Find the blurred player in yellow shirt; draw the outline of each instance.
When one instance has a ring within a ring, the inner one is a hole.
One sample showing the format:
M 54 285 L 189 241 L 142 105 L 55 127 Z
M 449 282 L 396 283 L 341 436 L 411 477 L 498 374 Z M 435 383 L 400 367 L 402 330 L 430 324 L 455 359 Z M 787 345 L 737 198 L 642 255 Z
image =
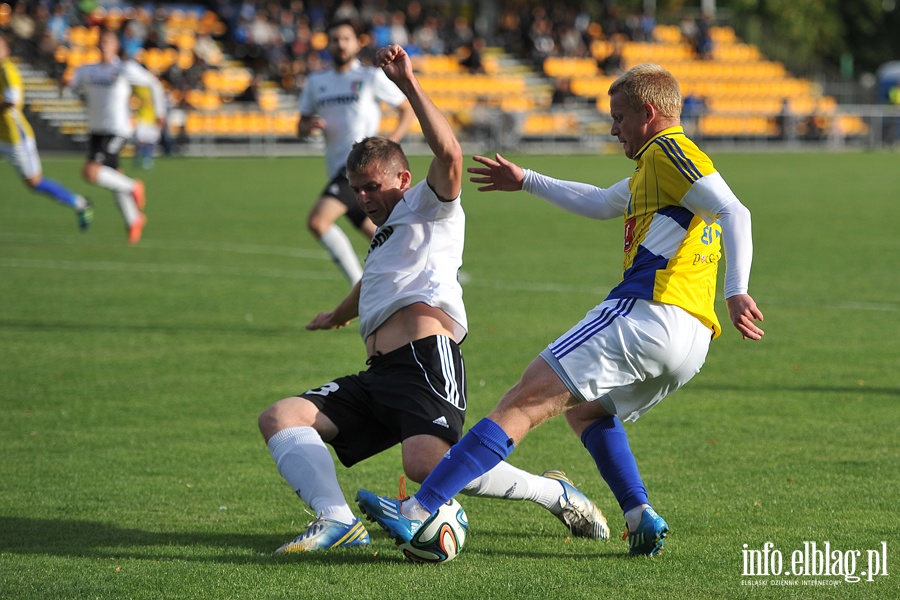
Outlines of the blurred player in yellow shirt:
M 144 170 L 150 170 L 154 163 L 154 150 L 160 139 L 161 132 L 159 123 L 153 103 L 152 90 L 148 87 L 141 86 L 133 88 L 133 93 L 138 99 L 140 104 L 135 113 L 135 131 L 134 135 L 135 145 L 135 164 L 139 164 Z
M 93 213 L 91 202 L 83 196 L 74 193 L 56 181 L 43 177 L 41 164 L 33 131 L 23 113 L 24 99 L 24 90 L 19 70 L 10 58 L 10 47 L 7 39 L 0 34 L 0 155 L 7 157 L 22 179 L 33 191 L 49 196 L 58 202 L 73 209 L 77 215 L 80 228 L 85 231 L 92 223 Z

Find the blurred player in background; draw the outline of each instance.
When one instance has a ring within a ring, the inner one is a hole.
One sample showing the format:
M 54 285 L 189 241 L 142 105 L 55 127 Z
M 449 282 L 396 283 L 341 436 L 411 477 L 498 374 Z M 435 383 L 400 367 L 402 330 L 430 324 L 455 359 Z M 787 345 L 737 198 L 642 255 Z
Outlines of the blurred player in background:
M 135 148 L 134 163 L 145 170 L 151 170 L 154 164 L 154 155 L 155 149 L 160 140 L 161 134 L 160 121 L 157 117 L 153 102 L 153 93 L 151 87 L 139 86 L 134 88 L 134 94 L 138 99 L 140 103 L 135 112 L 134 142 Z
M 166 114 L 166 98 L 161 84 L 155 76 L 134 61 L 124 61 L 119 57 L 120 43 L 115 32 L 105 30 L 100 37 L 101 62 L 78 67 L 69 86 L 77 93 L 83 95 L 87 108 L 90 136 L 87 160 L 82 172 L 86 181 L 111 190 L 125 220 L 129 243 L 139 243 L 146 218 L 143 212 L 145 203 L 145 190 L 143 181 L 127 177 L 119 168 L 119 155 L 125 143 L 132 135 L 130 99 L 135 88 L 150 87 L 155 113 L 160 123 Z
M 358 206 L 347 180 L 345 162 L 353 143 L 378 133 L 382 114 L 381 101 L 393 107 L 398 112 L 397 127 L 386 137 L 398 143 L 416 118 L 406 98 L 379 68 L 362 65 L 358 58 L 361 47 L 357 26 L 351 20 L 337 20 L 328 26 L 328 49 L 332 62 L 330 69 L 310 75 L 299 99 L 299 113 L 298 134 L 302 139 L 321 132 L 325 138 L 327 174 L 330 180 L 308 216 L 307 227 L 325 248 L 351 284 L 355 284 L 361 277 L 362 267 L 349 239 L 335 221 L 345 214 L 356 228 L 370 240 L 376 228 Z
M 73 209 L 77 217 L 80 229 L 86 230 L 92 222 L 93 210 L 90 201 L 84 197 L 71 191 L 59 183 L 43 176 L 41 163 L 33 131 L 23 113 L 24 99 L 24 90 L 20 73 L 10 57 L 10 46 L 8 40 L 0 34 L 0 155 L 6 156 L 26 184 L 34 191 L 48 196 L 60 203 Z
M 448 121 L 420 88 L 407 53 L 395 44 L 376 51 L 376 62 L 403 91 L 418 118 L 433 157 L 425 179 L 413 185 L 407 157 L 398 143 L 382 137 L 368 137 L 354 145 L 347 159 L 349 182 L 366 214 L 377 226 L 362 278 L 336 309 L 318 314 L 306 328 L 314 331 L 341 328 L 358 316 L 368 356 L 366 371 L 334 380 L 320 387 L 275 403 L 259 416 L 259 427 L 280 474 L 302 500 L 315 511 L 316 518 L 303 532 L 277 550 L 280 554 L 369 545 L 369 533 L 348 506 L 337 479 L 334 461 L 325 443 L 330 444 L 342 463 L 348 467 L 400 443 L 404 474 L 415 482 L 421 481 L 460 436 L 466 412 L 465 368 L 459 345 L 467 333 L 467 318 L 457 274 L 462 263 L 466 218 L 461 205 L 462 151 Z M 606 520 L 592 502 L 560 471 L 549 471 L 538 477 L 503 462 L 466 485 L 466 493 L 495 498 L 530 500 L 546 508 L 578 537 L 607 538 Z
M 750 214 L 714 168 L 710 159 L 685 135 L 680 124 L 682 100 L 678 82 L 662 66 L 645 64 L 623 73 L 609 88 L 612 134 L 622 144 L 625 155 L 638 163 L 633 175 L 605 189 L 582 183 L 557 180 L 522 168 L 496 154 L 496 159 L 474 157 L 485 166 L 468 169 L 480 191 L 527 191 L 567 211 L 593 219 L 624 218 L 624 279 L 584 319 L 541 352 L 489 416 L 475 424 L 439 463 L 412 498 L 404 502 L 360 490 L 357 497 L 361 510 L 400 541 L 408 541 L 426 519 L 474 478 L 504 460 L 530 430 L 563 411 L 624 511 L 627 537 L 632 555 L 655 555 L 661 551 L 669 526 L 652 508 L 620 418 L 632 422 L 691 379 L 704 363 L 711 339 L 722 333 L 714 308 L 717 269 L 723 246 L 727 257 L 725 296 L 730 319 L 744 339 L 760 340 L 764 332 L 754 323 L 764 318 L 748 291 L 752 251 Z

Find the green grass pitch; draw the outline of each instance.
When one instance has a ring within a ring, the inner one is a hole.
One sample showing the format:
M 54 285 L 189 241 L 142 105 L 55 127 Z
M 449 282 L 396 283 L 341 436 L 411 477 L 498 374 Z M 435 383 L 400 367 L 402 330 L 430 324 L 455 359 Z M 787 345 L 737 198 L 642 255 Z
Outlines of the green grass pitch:
M 743 342 L 730 326 L 712 346 L 707 364 L 695 380 L 627 429 L 653 502 L 672 528 L 665 552 L 655 559 L 628 558 L 617 505 L 584 449 L 559 418 L 530 433 L 510 459 L 529 471 L 563 468 L 609 516 L 615 539 L 603 542 L 567 538 L 565 528 L 536 505 L 460 497 L 472 524 L 463 555 L 445 566 L 414 566 L 404 561 L 390 540 L 373 525 L 371 548 L 280 558 L 271 553 L 311 519 L 279 476 L 256 428 L 256 415 L 272 402 L 363 368 L 364 351 L 356 329 L 308 333 L 303 326 L 319 311 L 332 309 L 348 286 L 304 227 L 306 214 L 324 182 L 322 159 L 161 159 L 149 173 L 125 167 L 148 183 L 148 222 L 141 245 L 130 248 L 110 193 L 79 181 L 80 158 L 44 158 L 44 173 L 94 198 L 96 218 L 93 230 L 81 235 L 71 212 L 25 190 L 8 163 L 0 163 L 0 597 L 7 598 L 895 598 L 900 597 L 900 537 L 898 533 L 900 386 L 900 154 L 753 154 L 713 153 L 718 169 L 753 213 L 755 254 L 750 290 L 766 315 L 764 342 Z M 568 215 L 523 193 L 478 194 L 468 182 L 463 195 L 469 223 L 464 267 L 471 334 L 464 345 L 469 379 L 469 425 L 487 413 L 540 349 L 582 317 L 621 276 L 621 222 L 595 222 Z M 620 155 L 511 157 L 549 175 L 606 185 L 630 174 L 634 164 Z M 887 573 L 853 583 L 840 576 L 783 575 L 811 541 L 839 552 L 842 566 L 858 553 L 857 576 L 887 547 Z M 401 469 L 396 448 L 349 470 L 337 467 L 349 501 L 359 487 L 395 494 Z M 746 558 L 769 543 L 766 565 L 782 557 L 782 576 L 746 575 Z M 419 156 L 412 161 L 415 181 L 424 176 L 427 163 Z M 362 256 L 365 241 L 350 234 Z

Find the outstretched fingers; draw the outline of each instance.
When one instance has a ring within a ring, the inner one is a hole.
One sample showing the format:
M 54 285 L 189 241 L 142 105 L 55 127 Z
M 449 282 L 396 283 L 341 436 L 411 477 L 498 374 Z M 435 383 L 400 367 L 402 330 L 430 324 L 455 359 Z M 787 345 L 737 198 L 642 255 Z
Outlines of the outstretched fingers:
M 483 167 L 468 167 L 467 172 L 477 176 L 469 178 L 471 182 L 482 186 L 477 191 L 516 191 L 522 189 L 522 182 L 524 175 L 522 168 L 503 158 L 498 152 L 493 159 L 479 155 L 473 156 L 473 160 L 486 166 Z

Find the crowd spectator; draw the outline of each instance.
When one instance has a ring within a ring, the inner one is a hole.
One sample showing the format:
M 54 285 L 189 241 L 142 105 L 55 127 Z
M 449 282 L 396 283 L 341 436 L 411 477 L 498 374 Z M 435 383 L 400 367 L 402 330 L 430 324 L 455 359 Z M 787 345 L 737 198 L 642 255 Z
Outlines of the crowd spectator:
M 571 88 L 571 80 L 568 78 L 558 78 L 554 80 L 554 90 L 551 99 L 551 106 L 558 107 L 569 107 L 579 99 L 573 92 Z
M 37 24 L 33 16 L 29 12 L 27 3 L 23 0 L 19 0 L 13 7 L 13 11 L 10 17 L 9 28 L 14 37 L 12 49 L 12 55 L 23 54 L 31 57 L 35 53 L 36 44 Z
M 710 30 L 712 26 L 712 18 L 708 13 L 704 13 L 701 17 L 694 19 L 686 18 L 682 20 L 680 28 L 683 40 L 691 47 L 696 57 L 702 60 L 708 60 L 712 58 L 712 53 L 713 45 Z
M 622 53 L 622 44 L 620 39 L 614 40 L 609 54 L 602 58 L 598 59 L 597 63 L 598 67 L 603 74 L 607 76 L 615 76 L 617 77 L 625 72 L 625 65 Z
M 278 84 L 286 93 L 299 94 L 309 74 L 330 62 L 327 50 L 320 41 L 327 23 L 337 18 L 359 19 L 369 44 L 359 57 L 365 61 L 375 48 L 392 42 L 408 49 L 409 54 L 453 55 L 468 73 L 485 72 L 483 50 L 486 45 L 503 46 L 507 51 L 532 61 L 539 69 L 548 56 L 590 57 L 595 40 L 648 39 L 655 24 L 651 13 L 633 12 L 625 19 L 614 1 L 576 6 L 560 0 L 551 3 L 511 2 L 502 3 L 495 32 L 476 32 L 470 15 L 420 0 L 412 0 L 400 11 L 382 0 L 209 0 L 203 3 L 225 24 L 225 31 L 195 33 L 193 64 L 177 63 L 159 75 L 175 92 L 173 101 L 179 104 L 188 91 L 203 88 L 202 71 L 222 65 L 223 51 L 250 66 L 256 86 Z M 171 17 L 184 10 L 184 5 L 158 3 L 137 5 L 133 8 L 104 7 L 94 0 L 7 0 L 14 8 L 7 28 L 14 32 L 19 53 L 33 55 L 35 49 L 45 57 L 43 64 L 52 75 L 62 76 L 63 67 L 52 58 L 57 47 L 69 45 L 67 33 L 73 25 L 115 27 L 126 56 L 137 57 L 142 51 L 172 48 Z M 618 50 L 597 62 L 606 73 L 615 74 L 623 67 Z
M 70 25 L 70 12 L 67 8 L 68 3 L 60 2 L 54 6 L 51 14 L 48 18 L 46 29 L 57 47 L 67 42 L 67 32 Z
M 483 60 L 483 53 L 485 46 L 485 39 L 479 36 L 475 36 L 472 40 L 471 44 L 463 47 L 457 51 L 460 65 L 470 74 L 481 74 L 486 72 Z
M 789 98 L 784 98 L 779 112 L 775 118 L 778 139 L 782 141 L 793 141 L 796 139 L 797 129 L 796 115 L 792 109 Z
M 389 35 L 390 43 L 398 45 L 405 48 L 409 45 L 410 39 L 410 35 L 407 26 L 406 15 L 403 10 L 397 10 L 392 12 L 390 20 L 389 31 Z
M 528 54 L 537 69 L 542 69 L 544 61 L 549 57 L 557 55 L 556 45 L 553 34 L 554 30 L 554 24 L 548 17 L 545 10 L 542 6 L 536 6 L 532 14 L 532 20 L 528 38 L 529 42 Z
M 691 92 L 684 96 L 682 110 L 681 119 L 686 135 L 692 139 L 697 140 L 702 139 L 702 132 L 700 126 L 700 118 L 709 111 L 705 99 L 693 92 Z
M 444 54 L 445 50 L 444 42 L 439 30 L 440 21 L 437 17 L 433 16 L 426 17 L 421 26 L 413 31 L 413 42 L 422 53 L 430 55 L 439 55 Z

